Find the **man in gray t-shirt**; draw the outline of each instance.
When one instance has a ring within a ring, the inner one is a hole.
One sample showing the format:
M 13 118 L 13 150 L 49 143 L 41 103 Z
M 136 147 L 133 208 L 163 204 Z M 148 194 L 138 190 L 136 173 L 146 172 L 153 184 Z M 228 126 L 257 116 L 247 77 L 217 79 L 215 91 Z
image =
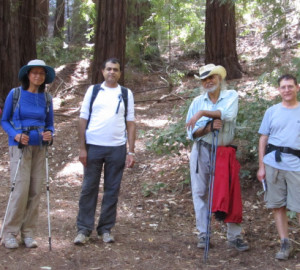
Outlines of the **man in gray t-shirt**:
M 286 213 L 287 209 L 297 212 L 300 225 L 300 105 L 297 98 L 299 87 L 297 80 L 294 76 L 287 74 L 282 76 L 278 80 L 278 90 L 282 98 L 282 102 L 271 107 L 267 110 L 262 121 L 259 131 L 261 135 L 259 141 L 259 168 L 257 174 L 259 182 L 266 178 L 267 188 L 265 195 L 266 206 L 273 210 L 276 227 L 281 241 L 280 251 L 276 254 L 275 258 L 279 260 L 287 260 L 291 254 L 292 250 L 291 242 L 288 237 L 288 219 Z

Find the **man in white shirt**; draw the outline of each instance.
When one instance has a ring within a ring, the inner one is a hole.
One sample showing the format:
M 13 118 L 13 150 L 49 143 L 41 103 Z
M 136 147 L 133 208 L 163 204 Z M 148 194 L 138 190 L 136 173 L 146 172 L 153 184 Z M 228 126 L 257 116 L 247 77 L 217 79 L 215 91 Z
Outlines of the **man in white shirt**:
M 111 58 L 104 63 L 102 70 L 104 81 L 101 85 L 93 86 L 89 87 L 83 101 L 79 121 L 79 145 L 80 149 L 79 158 L 84 167 L 84 178 L 79 203 L 79 210 L 77 218 L 77 228 L 78 234 L 74 241 L 76 245 L 84 244 L 88 241 L 91 233 L 94 228 L 95 216 L 100 180 L 102 169 L 104 166 L 104 191 L 101 208 L 101 212 L 97 228 L 96 228 L 98 236 L 103 238 L 103 242 L 109 243 L 114 242 L 114 238 L 111 234 L 111 229 L 115 224 L 118 198 L 124 167 L 132 168 L 136 160 L 134 151 L 136 131 L 134 112 L 134 101 L 132 91 L 121 86 L 118 84 L 121 74 L 119 59 Z M 93 93 L 95 87 L 99 88 L 96 98 Z M 128 153 L 126 153 L 126 145 L 128 141 Z M 124 97 L 123 89 L 128 94 Z

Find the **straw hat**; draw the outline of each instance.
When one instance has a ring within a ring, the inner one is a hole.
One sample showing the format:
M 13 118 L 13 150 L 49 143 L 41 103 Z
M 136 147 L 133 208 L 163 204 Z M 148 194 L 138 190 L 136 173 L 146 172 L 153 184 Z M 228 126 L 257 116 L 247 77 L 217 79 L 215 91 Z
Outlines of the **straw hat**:
M 201 80 L 202 80 L 212 75 L 217 74 L 221 76 L 223 80 L 224 79 L 225 79 L 227 73 L 226 72 L 225 68 L 222 66 L 220 65 L 208 64 L 199 68 L 199 75 L 201 76 L 194 75 L 196 79 Z
M 53 81 L 55 77 L 55 72 L 53 68 L 49 66 L 47 66 L 43 60 L 36 59 L 34 60 L 29 61 L 27 65 L 23 66 L 20 70 L 18 75 L 18 79 L 21 80 L 23 79 L 25 75 L 27 75 L 30 69 L 34 67 L 42 67 L 45 69 L 46 73 L 45 84 L 49 84 L 49 83 L 53 82 Z

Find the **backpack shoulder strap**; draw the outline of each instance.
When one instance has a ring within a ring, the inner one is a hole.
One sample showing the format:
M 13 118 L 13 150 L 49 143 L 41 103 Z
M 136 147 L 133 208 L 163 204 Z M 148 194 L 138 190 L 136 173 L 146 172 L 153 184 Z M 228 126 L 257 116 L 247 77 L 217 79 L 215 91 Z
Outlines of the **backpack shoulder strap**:
M 15 89 L 14 87 L 13 98 L 13 108 L 11 118 L 14 113 L 16 108 L 16 107 L 19 102 L 21 94 L 21 90 L 20 87 L 16 87 Z
M 89 115 L 86 128 L 87 130 L 90 120 L 92 111 L 92 107 L 95 100 L 97 96 L 100 89 L 101 89 L 101 85 L 99 84 L 95 84 L 93 87 L 92 95 L 90 101 L 89 111 Z
M 126 123 L 126 119 L 128 110 L 128 89 L 122 86 L 121 85 L 122 97 L 122 98 L 124 102 L 125 107 L 125 111 L 124 118 L 125 116 L 125 121 Z
M 48 92 L 44 92 L 45 96 L 46 106 L 46 113 L 48 114 L 50 110 L 50 106 L 52 101 L 52 97 Z

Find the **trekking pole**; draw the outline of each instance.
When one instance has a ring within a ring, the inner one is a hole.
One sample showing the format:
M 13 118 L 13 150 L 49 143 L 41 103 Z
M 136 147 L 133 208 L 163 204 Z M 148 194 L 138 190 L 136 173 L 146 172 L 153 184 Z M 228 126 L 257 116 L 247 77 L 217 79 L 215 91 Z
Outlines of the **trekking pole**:
M 50 211 L 50 197 L 49 180 L 48 163 L 48 146 L 46 146 L 46 180 L 47 198 L 47 204 L 48 222 L 48 228 L 49 244 L 49 248 L 50 252 L 52 250 L 51 243 L 51 228 Z
M 206 264 L 208 257 L 209 248 L 210 242 L 210 238 L 211 220 L 212 212 L 213 194 L 214 184 L 215 172 L 216 158 L 218 142 L 218 135 L 219 131 L 218 130 L 214 130 L 212 136 L 211 156 L 210 159 L 210 177 L 209 182 L 208 201 L 207 222 L 206 236 L 205 240 L 204 261 Z
M 8 201 L 8 202 L 5 213 L 4 219 L 2 225 L 0 236 L 0 243 L 3 235 L 4 227 L 6 220 L 8 212 L 9 207 L 11 202 L 12 194 L 15 188 L 16 180 L 17 175 L 19 170 L 20 164 L 23 156 L 24 148 L 25 145 L 21 144 L 21 142 L 19 142 L 18 147 L 21 151 L 19 152 L 21 152 L 17 165 L 14 177 L 12 182 L 10 194 Z M 27 131 L 25 131 L 22 133 L 27 135 L 30 133 Z M 22 134 L 21 137 L 22 139 Z
M 48 231 L 49 251 L 53 250 L 52 249 L 51 242 L 51 228 L 50 211 L 50 193 L 49 182 L 48 157 L 48 146 L 52 144 L 52 140 L 50 143 L 45 141 L 43 141 L 44 146 L 45 144 L 46 150 L 45 158 L 46 164 L 46 181 L 47 199 L 47 207 L 48 225 Z M 48 131 L 50 130 L 45 130 L 45 132 Z

